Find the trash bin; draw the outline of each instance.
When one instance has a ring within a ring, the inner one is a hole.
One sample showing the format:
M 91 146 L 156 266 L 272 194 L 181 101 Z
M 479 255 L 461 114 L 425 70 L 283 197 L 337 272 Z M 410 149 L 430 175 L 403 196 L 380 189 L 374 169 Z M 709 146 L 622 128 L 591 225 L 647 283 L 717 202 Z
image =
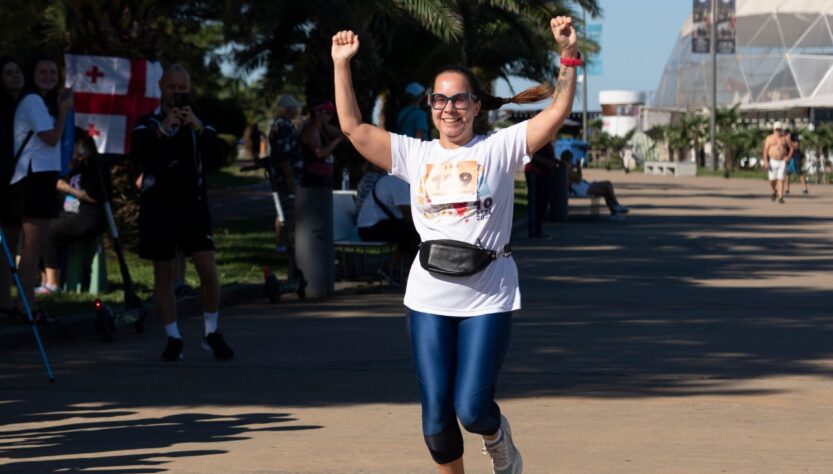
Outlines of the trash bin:
M 550 178 L 551 180 L 549 188 L 549 208 L 548 219 L 552 221 L 561 222 L 568 222 L 568 193 L 570 165 L 557 160 L 552 174 Z
M 300 187 L 296 190 L 295 209 L 295 255 L 297 264 L 307 282 L 306 295 L 312 298 L 323 297 L 334 293 L 335 257 L 333 234 L 333 191 L 331 187 L 323 186 L 321 187 Z

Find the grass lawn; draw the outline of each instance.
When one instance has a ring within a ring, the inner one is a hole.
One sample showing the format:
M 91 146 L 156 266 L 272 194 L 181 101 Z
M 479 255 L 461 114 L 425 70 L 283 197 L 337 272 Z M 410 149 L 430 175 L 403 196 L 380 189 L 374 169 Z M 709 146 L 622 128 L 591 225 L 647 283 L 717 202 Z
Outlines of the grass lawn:
M 739 168 L 729 174 L 728 178 L 737 178 L 752 179 L 767 180 L 767 173 L 763 168 L 747 169 L 741 169 Z M 699 167 L 697 171 L 697 176 L 709 176 L 726 177 L 724 170 L 720 169 L 715 171 L 707 167 Z
M 516 221 L 527 216 L 528 214 L 528 199 L 526 183 L 524 179 L 516 179 L 515 182 L 514 207 L 514 215 L 513 217 Z
M 216 172 L 209 174 L 206 179 L 209 189 L 222 189 L 264 183 L 264 172 L 262 169 L 244 172 L 240 171 L 241 163 L 236 163 L 222 168 Z

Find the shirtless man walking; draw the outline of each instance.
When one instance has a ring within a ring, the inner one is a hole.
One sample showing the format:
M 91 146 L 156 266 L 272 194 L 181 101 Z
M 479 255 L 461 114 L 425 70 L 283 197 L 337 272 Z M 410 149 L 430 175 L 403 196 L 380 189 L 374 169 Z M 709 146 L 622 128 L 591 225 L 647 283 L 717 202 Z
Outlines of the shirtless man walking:
M 774 201 L 777 199 L 779 203 L 784 203 L 784 180 L 785 176 L 787 159 L 793 154 L 795 146 L 790 138 L 781 121 L 773 123 L 773 133 L 766 137 L 763 149 L 763 163 L 768 172 L 768 177 L 772 190 L 771 200 Z

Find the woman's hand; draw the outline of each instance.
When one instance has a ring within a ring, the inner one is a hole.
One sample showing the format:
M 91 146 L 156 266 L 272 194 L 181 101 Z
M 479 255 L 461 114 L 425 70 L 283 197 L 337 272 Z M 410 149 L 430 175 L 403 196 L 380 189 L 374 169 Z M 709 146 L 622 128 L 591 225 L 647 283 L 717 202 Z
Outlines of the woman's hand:
M 74 104 L 74 98 L 73 93 L 71 88 L 63 88 L 58 95 L 58 109 L 60 113 L 66 114 L 69 110 L 73 108 Z
M 82 201 L 93 204 L 97 204 L 98 202 L 90 196 L 87 192 L 87 191 L 79 189 L 80 190 L 76 190 L 75 197 L 81 201 Z
M 358 52 L 359 46 L 359 40 L 358 35 L 354 34 L 353 31 L 346 30 L 344 31 L 340 31 L 332 37 L 332 48 L 331 53 L 334 61 L 349 61 Z
M 550 26 L 555 40 L 560 48 L 562 56 L 572 58 L 577 57 L 577 37 L 575 29 L 572 24 L 572 18 L 567 16 L 560 16 L 551 19 Z

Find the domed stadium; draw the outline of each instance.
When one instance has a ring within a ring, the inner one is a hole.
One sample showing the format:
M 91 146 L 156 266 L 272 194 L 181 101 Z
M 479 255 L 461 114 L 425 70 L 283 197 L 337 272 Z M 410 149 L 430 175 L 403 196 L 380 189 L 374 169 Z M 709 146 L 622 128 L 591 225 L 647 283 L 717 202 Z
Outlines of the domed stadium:
M 740 103 L 742 111 L 781 111 L 797 109 L 833 108 L 833 0 L 737 0 L 735 29 L 736 39 L 735 54 L 717 54 L 717 101 L 722 107 Z M 653 107 L 678 110 L 700 109 L 710 105 L 711 75 L 711 54 L 692 53 L 691 42 L 695 27 L 690 15 L 681 29 L 675 46 L 665 68 L 652 102 Z

